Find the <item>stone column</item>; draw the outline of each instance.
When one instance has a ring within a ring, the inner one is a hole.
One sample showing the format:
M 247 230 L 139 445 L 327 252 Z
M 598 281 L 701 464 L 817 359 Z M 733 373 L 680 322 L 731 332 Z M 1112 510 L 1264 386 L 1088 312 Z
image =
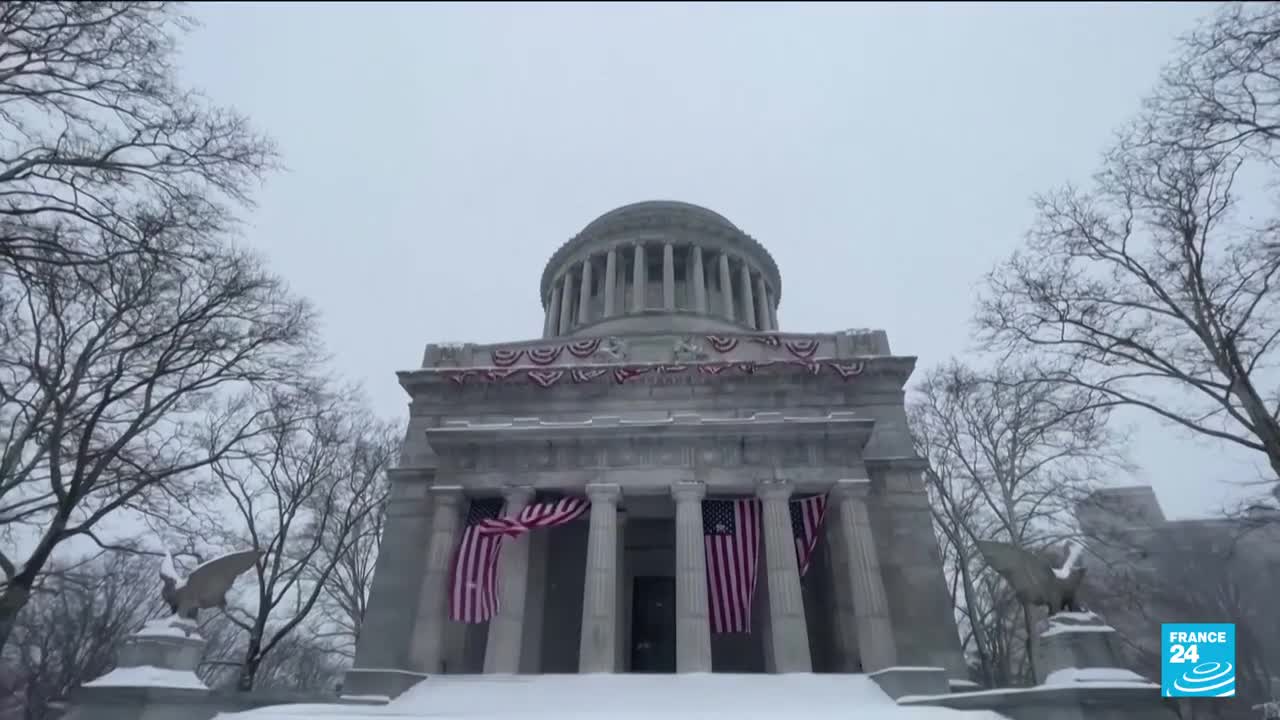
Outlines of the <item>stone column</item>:
M 527 534 L 518 538 L 503 538 L 499 556 L 498 581 L 499 606 L 496 615 L 489 621 L 484 666 L 484 673 L 518 673 L 524 628 L 525 604 L 528 584 L 530 539 Z M 505 493 L 505 516 L 515 518 L 530 502 L 535 495 L 531 487 L 509 488 Z
M 672 493 L 676 503 L 676 554 L 677 672 L 710 672 L 712 668 L 705 545 L 701 502 L 706 493 L 703 483 L 681 482 L 672 485 Z
M 581 282 L 579 296 L 578 319 L 578 324 L 586 324 L 590 319 L 590 298 L 592 282 L 592 260 L 590 256 L 582 261 Z
M 767 296 L 763 276 L 757 275 L 755 279 L 755 290 L 756 312 L 757 324 L 761 330 L 774 330 L 769 321 L 768 304 Z
M 884 586 L 869 518 L 866 500 L 870 490 L 870 481 L 866 479 L 838 480 L 831 494 L 839 506 L 841 536 L 849 562 L 850 593 L 854 605 L 857 637 L 863 672 L 870 673 L 896 665 L 896 648 Z
M 631 312 L 636 313 L 642 312 L 645 306 L 646 283 L 645 253 L 643 243 L 636 243 L 634 248 L 633 269 L 633 295 Z
M 431 674 L 440 671 L 443 654 L 450 588 L 451 562 L 460 538 L 462 518 L 462 505 L 466 501 L 459 486 L 437 486 L 430 489 L 433 505 L 432 531 L 427 550 L 426 566 L 423 575 L 415 628 L 410 650 L 410 659 L 413 671 Z
M 752 288 L 752 281 L 749 267 L 744 259 L 741 264 L 740 275 L 740 282 L 742 286 L 743 298 L 743 319 L 746 325 L 754 329 L 758 329 L 756 318 L 755 305 Z
M 607 318 L 613 316 L 616 311 L 615 299 L 617 280 L 617 248 L 610 248 L 607 254 L 604 289 L 604 306 L 603 317 Z
M 700 313 L 707 313 L 707 294 L 702 252 L 700 246 L 694 245 L 691 249 L 692 258 L 690 271 L 693 276 L 694 300 L 694 309 Z
M 572 300 L 574 287 L 573 282 L 573 276 L 571 271 L 567 271 L 563 279 L 560 308 L 559 334 L 566 334 L 571 327 L 573 318 L 572 313 Z
M 618 534 L 616 559 L 615 564 L 616 570 L 617 592 L 615 599 L 615 648 L 615 672 L 625 672 L 628 661 L 628 644 L 626 640 L 628 636 L 627 622 L 629 618 L 627 610 L 629 587 L 626 560 L 626 536 L 627 514 L 625 510 L 620 510 L 617 514 Z
M 719 272 L 720 286 L 722 298 L 722 309 L 724 317 L 731 321 L 735 319 L 734 306 L 734 297 L 732 285 L 729 261 L 728 255 L 722 252 L 719 258 Z
M 768 310 L 770 327 L 775 331 L 779 329 L 776 311 L 776 305 L 772 290 L 767 284 L 765 287 L 766 301 Z
M 664 244 L 663 253 L 663 289 L 664 309 L 670 311 L 675 309 L 675 283 L 674 260 L 674 246 L 669 242 Z
M 579 672 L 615 672 L 616 652 L 617 570 L 617 546 L 618 540 L 617 505 L 621 490 L 617 484 L 592 484 L 586 486 L 586 492 L 591 502 L 580 643 Z
M 792 484 L 787 482 L 764 482 L 759 485 L 757 493 L 762 502 L 765 557 L 767 563 L 770 628 L 775 672 L 812 672 L 812 666 L 803 599 L 788 501 L 792 493 Z
M 560 332 L 560 311 L 562 294 L 559 281 L 552 283 L 550 308 L 548 314 L 549 337 L 558 335 Z

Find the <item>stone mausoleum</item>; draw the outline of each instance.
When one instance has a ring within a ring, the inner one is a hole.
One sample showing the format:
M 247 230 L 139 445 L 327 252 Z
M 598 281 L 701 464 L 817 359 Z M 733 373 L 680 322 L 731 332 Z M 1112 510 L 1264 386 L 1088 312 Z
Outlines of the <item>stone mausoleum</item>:
M 906 424 L 903 391 L 916 359 L 893 354 L 884 331 L 788 333 L 778 323 L 782 284 L 778 266 L 760 243 L 716 212 L 679 202 L 642 202 L 605 213 L 554 252 L 542 275 L 538 293 L 546 316 L 539 338 L 492 344 L 428 344 L 421 367 L 398 375 L 411 400 L 411 417 L 398 468 L 392 472 L 392 499 L 354 668 L 345 679 L 345 694 L 395 696 L 427 674 L 640 672 L 871 672 L 895 666 L 938 666 L 957 681 L 966 675 L 921 473 Z M 449 620 L 451 566 L 472 503 L 503 498 L 508 516 L 540 498 L 587 496 L 592 506 L 580 519 L 504 542 L 498 567 L 500 608 L 486 623 L 466 624 Z M 763 527 L 750 633 L 713 634 L 709 622 L 702 502 L 708 498 L 761 498 Z M 826 513 L 807 573 L 798 573 L 788 502 L 795 497 L 827 496 Z

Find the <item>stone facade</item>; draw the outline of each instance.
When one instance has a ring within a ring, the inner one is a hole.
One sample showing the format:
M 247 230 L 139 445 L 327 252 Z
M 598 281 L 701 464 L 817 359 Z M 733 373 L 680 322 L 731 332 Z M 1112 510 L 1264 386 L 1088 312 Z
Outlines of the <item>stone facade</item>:
M 429 345 L 420 369 L 398 373 L 411 401 L 411 418 L 393 485 L 388 521 L 348 694 L 392 694 L 422 674 L 670 671 L 757 672 L 861 672 L 899 665 L 940 667 L 957 680 L 966 675 L 920 471 L 906 423 L 902 392 L 915 358 L 892 355 L 884 331 L 796 334 L 777 331 L 780 274 L 765 249 L 716 213 L 682 203 L 641 203 L 606 214 L 556 252 L 543 276 L 541 296 L 546 317 L 541 339 L 488 345 Z M 589 496 L 588 515 L 563 527 L 536 531 L 502 550 L 499 615 L 486 624 L 464 625 L 446 619 L 450 565 L 471 499 L 504 497 L 509 511 L 548 493 Z M 755 495 L 763 501 L 765 525 L 751 634 L 715 635 L 708 631 L 701 500 Z M 801 580 L 791 548 L 788 498 L 829 493 L 828 509 L 810 570 Z M 674 647 L 672 667 L 640 667 L 637 645 L 656 642 Z M 637 625 L 667 602 L 675 608 L 670 624 Z

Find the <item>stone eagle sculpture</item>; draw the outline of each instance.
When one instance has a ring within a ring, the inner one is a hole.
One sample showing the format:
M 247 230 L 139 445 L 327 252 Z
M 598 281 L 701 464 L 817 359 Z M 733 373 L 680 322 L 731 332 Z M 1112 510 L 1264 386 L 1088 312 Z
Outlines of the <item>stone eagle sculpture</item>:
M 1085 573 L 1084 568 L 1074 566 L 1079 550 L 1077 546 L 1072 545 L 1067 549 L 1065 562 L 1059 567 L 1055 567 L 1057 559 L 1033 552 L 1012 544 L 993 541 L 978 541 L 978 546 L 989 565 L 1010 584 L 1019 600 L 1026 605 L 1046 605 L 1051 615 L 1059 612 L 1080 610 L 1077 594 Z
M 210 560 L 197 567 L 185 580 L 181 581 L 162 566 L 160 572 L 162 583 L 161 596 L 175 616 L 195 620 L 199 610 L 224 608 L 226 604 L 226 595 L 237 577 L 254 566 L 263 554 L 259 549 L 230 553 Z M 168 564 L 172 568 L 171 557 Z

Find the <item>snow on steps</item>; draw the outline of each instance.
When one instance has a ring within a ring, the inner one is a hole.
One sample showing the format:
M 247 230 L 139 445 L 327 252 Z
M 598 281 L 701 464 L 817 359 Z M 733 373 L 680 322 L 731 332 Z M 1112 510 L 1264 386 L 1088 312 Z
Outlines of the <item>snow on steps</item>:
M 387 705 L 375 707 L 334 704 L 267 707 L 241 713 L 219 715 L 217 720 L 301 720 L 308 717 L 326 720 L 384 720 L 388 718 L 422 718 L 432 720 L 517 720 L 523 718 L 542 720 L 585 720 L 589 718 L 661 718 L 665 720 L 683 720 L 733 717 L 737 720 L 775 720 L 792 717 L 821 720 L 1005 720 L 1001 715 L 985 711 L 964 711 L 927 707 L 900 707 L 865 675 L 835 674 L 742 675 L 726 674 L 596 674 L 592 675 L 475 675 L 436 676 L 420 683 Z

